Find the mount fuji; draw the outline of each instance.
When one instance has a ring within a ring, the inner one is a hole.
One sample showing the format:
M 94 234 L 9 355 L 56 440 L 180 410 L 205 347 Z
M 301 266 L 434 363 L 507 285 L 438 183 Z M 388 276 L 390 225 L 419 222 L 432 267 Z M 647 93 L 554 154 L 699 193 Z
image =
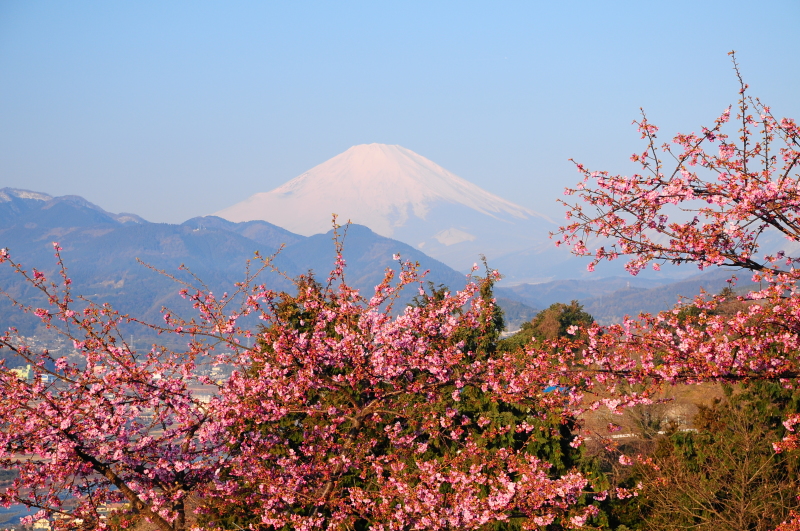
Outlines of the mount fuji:
M 258 193 L 241 202 L 213 214 L 234 222 L 264 220 L 296 233 L 308 236 L 330 231 L 332 214 L 337 213 L 339 224 L 348 221 L 367 226 L 378 234 L 404 242 L 458 270 L 466 270 L 484 254 L 492 266 L 495 259 L 524 252 L 532 261 L 501 272 L 517 281 L 544 280 L 554 275 L 540 266 L 570 259 L 568 253 L 557 253 L 557 259 L 537 260 L 542 253 L 550 255 L 556 252 L 547 234 L 557 227 L 549 218 L 491 193 L 459 177 L 419 154 L 398 145 L 367 144 L 355 146 L 269 192 Z

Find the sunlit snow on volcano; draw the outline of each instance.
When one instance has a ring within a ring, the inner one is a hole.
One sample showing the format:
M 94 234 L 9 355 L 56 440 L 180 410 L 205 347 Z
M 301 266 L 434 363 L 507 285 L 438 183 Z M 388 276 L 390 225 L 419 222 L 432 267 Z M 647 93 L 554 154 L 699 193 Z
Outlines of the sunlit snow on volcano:
M 399 145 L 366 144 L 353 147 L 269 192 L 260 193 L 215 214 L 231 221 L 264 220 L 300 234 L 309 235 L 326 232 L 331 229 L 331 214 L 337 213 L 340 224 L 349 221 L 367 226 L 377 233 L 418 247 L 427 254 L 461 270 L 466 269 L 483 254 L 492 259 L 519 250 L 550 246 L 548 232 L 556 227 L 547 217 L 497 196 L 459 177 L 426 158 Z

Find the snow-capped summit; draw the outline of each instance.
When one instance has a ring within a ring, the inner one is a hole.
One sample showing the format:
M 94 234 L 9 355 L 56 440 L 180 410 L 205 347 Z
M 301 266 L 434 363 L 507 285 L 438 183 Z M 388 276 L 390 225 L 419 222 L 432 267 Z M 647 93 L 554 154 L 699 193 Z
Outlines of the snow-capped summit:
M 493 194 L 457 176 L 421 155 L 397 145 L 367 144 L 355 146 L 269 192 L 259 193 L 214 215 L 236 222 L 261 219 L 305 236 L 330 231 L 332 213 L 337 214 L 339 223 L 350 221 L 370 227 L 376 233 L 408 243 L 458 269 L 465 270 L 483 253 L 490 258 L 543 243 L 548 240 L 548 231 L 554 228 L 554 223 L 544 216 Z
M 494 195 L 455 175 L 428 159 L 400 146 L 380 144 L 364 144 L 353 147 L 269 192 L 255 194 L 246 200 L 214 214 L 235 222 L 262 219 L 275 223 L 281 221 L 288 230 L 305 235 L 323 233 L 330 229 L 332 212 L 338 213 L 342 219 L 369 226 L 376 233 L 389 237 L 412 216 L 425 220 L 434 204 L 440 202 L 463 205 L 480 213 L 501 219 L 524 219 L 541 216 L 530 210 Z

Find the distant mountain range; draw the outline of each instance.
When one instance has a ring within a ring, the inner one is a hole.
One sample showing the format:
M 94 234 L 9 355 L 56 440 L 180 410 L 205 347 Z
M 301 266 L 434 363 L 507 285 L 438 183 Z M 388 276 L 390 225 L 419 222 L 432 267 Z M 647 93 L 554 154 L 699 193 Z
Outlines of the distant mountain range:
M 151 223 L 134 214 L 112 214 L 78 196 L 56 197 L 33 191 L 5 188 L 0 190 L 0 247 L 8 248 L 15 259 L 28 267 L 36 267 L 52 275 L 56 271 L 51 242 L 58 241 L 64 250 L 62 254 L 75 284 L 75 292 L 99 302 L 109 302 L 120 311 L 157 322 L 163 305 L 178 311 L 187 311 L 186 302 L 178 296 L 175 282 L 138 263 L 137 259 L 189 282 L 193 278 L 177 269 L 183 263 L 215 292 L 231 291 L 234 283 L 243 280 L 245 264 L 257 249 L 265 256 L 278 252 L 274 264 L 291 278 L 312 270 L 324 282 L 335 259 L 332 231 L 307 237 L 261 220 L 234 222 L 213 216 L 193 218 L 179 225 Z M 594 278 L 496 287 L 495 292 L 511 330 L 550 304 L 578 299 L 601 323 L 618 322 L 623 316 L 665 309 L 675 304 L 679 295 L 694 295 L 702 287 L 715 293 L 725 286 L 726 273 L 718 271 L 677 282 L 629 277 Z M 429 271 L 426 281 L 456 289 L 463 287 L 466 276 L 408 244 L 379 235 L 361 224 L 346 227 L 344 254 L 347 264 L 346 277 L 349 283 L 368 295 L 381 280 L 386 268 L 397 268 L 394 253 L 420 263 L 421 269 Z M 40 295 L 5 268 L 0 268 L 0 286 L 14 297 L 43 302 Z M 4 327 L 15 326 L 28 335 L 37 331 L 38 319 L 22 316 L 6 302 L 0 301 L 0 322 Z M 268 273 L 262 280 L 275 290 L 292 290 L 291 282 L 278 274 Z M 410 289 L 401 303 L 408 302 L 417 293 Z
M 256 250 L 269 256 L 285 245 L 273 263 L 290 278 L 312 270 L 322 282 L 332 267 L 335 257 L 332 231 L 309 237 L 298 235 L 264 221 L 232 222 L 212 216 L 194 218 L 179 225 L 150 223 L 132 214 L 113 214 L 77 196 L 53 197 L 42 193 L 5 188 L 0 191 L 0 247 L 8 248 L 16 260 L 29 267 L 34 266 L 52 275 L 55 267 L 52 242 L 57 240 L 63 248 L 63 256 L 75 283 L 75 291 L 99 302 L 109 302 L 120 311 L 158 321 L 161 307 L 185 308 L 185 301 L 176 295 L 179 287 L 171 280 L 137 263 L 137 259 L 189 281 L 191 277 L 177 270 L 182 263 L 216 292 L 230 291 L 234 283 L 242 280 L 246 262 Z M 339 230 L 345 237 L 344 256 L 347 262 L 346 277 L 351 285 L 368 295 L 381 280 L 387 268 L 398 268 L 392 255 L 419 262 L 421 269 L 429 271 L 426 280 L 456 289 L 464 287 L 466 276 L 401 242 L 380 236 L 363 226 L 352 225 Z M 6 268 L 0 268 L 0 285 L 14 296 L 40 297 Z M 38 322 L 32 318 L 20 318 L 19 313 L 0 301 L 0 322 L 19 327 L 30 334 Z M 507 300 L 511 322 L 532 318 L 536 310 L 516 301 Z M 275 290 L 291 290 L 291 283 L 279 274 L 267 273 L 262 280 Z M 417 292 L 409 290 L 405 303 Z
M 682 297 L 692 297 L 700 293 L 701 289 L 711 294 L 716 294 L 731 285 L 727 282 L 733 272 L 721 269 L 715 269 L 677 281 L 670 281 L 629 276 L 625 277 L 607 277 L 590 280 L 583 279 L 561 280 L 538 284 L 522 284 L 507 288 L 503 288 L 505 297 L 514 299 L 532 307 L 545 308 L 554 303 L 578 300 L 587 312 L 593 316 L 598 323 L 605 325 L 621 322 L 625 316 L 635 317 L 641 312 L 656 313 L 670 308 L 682 301 Z M 744 276 L 738 286 L 742 288 L 751 285 Z

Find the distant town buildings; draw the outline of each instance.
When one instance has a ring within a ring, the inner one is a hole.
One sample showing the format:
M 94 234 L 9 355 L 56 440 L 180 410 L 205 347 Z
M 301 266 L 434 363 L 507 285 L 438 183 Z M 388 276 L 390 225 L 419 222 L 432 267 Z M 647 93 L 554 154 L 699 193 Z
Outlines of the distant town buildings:
M 10 369 L 10 372 L 14 373 L 21 380 L 27 381 L 29 382 L 33 380 L 33 372 L 30 364 L 25 367 L 19 367 Z

